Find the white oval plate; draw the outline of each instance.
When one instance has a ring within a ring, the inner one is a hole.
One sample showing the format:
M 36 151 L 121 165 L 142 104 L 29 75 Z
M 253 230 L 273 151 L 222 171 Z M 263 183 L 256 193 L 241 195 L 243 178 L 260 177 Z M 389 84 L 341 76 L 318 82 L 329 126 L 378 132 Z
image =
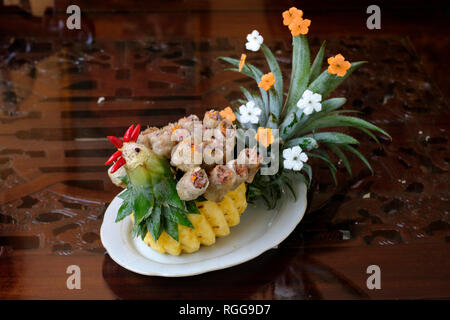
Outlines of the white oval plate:
M 122 200 L 116 196 L 106 210 L 101 228 L 101 241 L 112 259 L 121 266 L 131 271 L 144 275 L 171 277 L 189 276 L 226 268 L 248 261 L 277 246 L 292 232 L 303 217 L 306 207 L 306 187 L 304 183 L 300 183 L 296 186 L 298 198 L 296 202 L 290 197 L 284 201 L 279 210 L 266 210 L 263 205 L 256 207 L 249 206 L 242 215 L 240 224 L 231 228 L 229 236 L 221 238 L 216 238 L 216 243 L 211 246 L 201 246 L 200 250 L 194 253 L 175 256 L 159 253 L 150 248 L 139 238 L 133 238 L 131 233 L 132 223 L 130 216 L 118 223 L 114 222 Z

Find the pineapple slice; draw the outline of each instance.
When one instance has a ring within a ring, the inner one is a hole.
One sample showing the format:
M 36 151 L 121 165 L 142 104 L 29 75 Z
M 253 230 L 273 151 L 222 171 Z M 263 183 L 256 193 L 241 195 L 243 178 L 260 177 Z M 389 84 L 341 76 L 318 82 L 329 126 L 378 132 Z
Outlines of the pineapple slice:
M 222 201 L 218 203 L 218 205 L 222 211 L 229 227 L 235 226 L 235 225 L 239 224 L 240 220 L 240 215 L 238 209 L 235 205 L 234 201 L 233 200 L 230 196 L 226 195 Z
M 247 206 L 246 195 L 246 188 L 245 183 L 242 183 L 239 187 L 232 191 L 227 194 L 233 201 L 235 206 L 237 209 L 240 215 L 244 212 Z
M 222 237 L 230 234 L 230 227 L 237 225 L 240 221 L 240 216 L 247 206 L 245 194 L 246 190 L 245 183 L 242 183 L 238 188 L 228 193 L 225 197 L 223 201 L 217 203 L 210 201 L 196 202 L 201 214 L 189 214 L 188 216 L 195 229 L 192 229 L 178 224 L 179 238 L 178 242 L 172 238 L 164 231 L 156 242 L 149 232 L 144 239 L 144 242 L 153 249 L 161 253 L 167 253 L 173 255 L 179 255 L 183 252 L 190 253 L 198 251 L 201 245 L 209 246 L 215 243 L 217 237 Z
M 180 225 L 178 226 L 179 234 L 179 239 L 181 246 L 182 251 L 187 253 L 191 253 L 199 250 L 200 246 L 200 242 L 197 236 L 196 230 L 185 226 Z
M 198 239 L 202 245 L 206 245 L 207 246 L 211 245 L 215 243 L 215 234 L 211 226 L 206 219 L 202 214 L 189 214 L 188 216 L 195 229 L 194 230 Z
M 226 220 L 223 212 L 216 202 L 208 201 L 198 202 L 197 205 L 199 210 L 202 215 L 205 216 L 208 222 L 214 230 L 215 235 L 219 237 L 229 235 L 230 231 L 228 224 Z

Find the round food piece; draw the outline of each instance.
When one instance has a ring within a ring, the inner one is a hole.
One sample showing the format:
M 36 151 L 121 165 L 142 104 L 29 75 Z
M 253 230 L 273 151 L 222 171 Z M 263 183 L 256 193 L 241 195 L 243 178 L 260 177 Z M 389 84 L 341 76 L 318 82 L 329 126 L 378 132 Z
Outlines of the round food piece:
M 197 198 L 205 192 L 209 184 L 209 181 L 205 170 L 199 167 L 195 167 L 184 174 L 182 178 L 178 182 L 176 186 L 177 192 L 181 199 L 186 201 L 193 200 Z

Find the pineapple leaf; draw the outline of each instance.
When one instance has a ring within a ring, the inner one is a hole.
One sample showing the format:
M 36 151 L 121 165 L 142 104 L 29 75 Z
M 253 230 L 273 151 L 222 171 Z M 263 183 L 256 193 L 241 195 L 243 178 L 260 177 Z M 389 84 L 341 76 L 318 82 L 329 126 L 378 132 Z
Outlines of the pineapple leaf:
M 285 130 L 282 129 L 281 134 L 282 139 L 286 140 L 292 136 L 298 136 L 298 129 L 309 125 L 309 123 L 320 118 L 326 117 L 328 115 L 333 111 L 336 110 L 346 103 L 346 98 L 332 98 L 322 102 L 322 111 L 314 113 L 310 115 L 304 115 L 301 109 L 297 109 L 296 116 L 298 120 L 296 124 L 289 129 Z M 292 118 L 291 113 L 290 113 L 283 122 L 282 127 L 286 125 L 284 124 L 286 120 Z
M 168 206 L 168 209 L 164 211 L 165 216 L 172 221 L 176 223 L 193 229 L 194 228 L 192 224 L 188 218 L 185 211 L 179 209 L 174 207 Z
M 249 67 L 252 72 L 257 83 L 258 85 L 260 81 L 263 74 L 261 71 L 252 65 L 249 65 Z M 268 105 L 268 95 L 266 91 L 264 89 L 260 88 L 259 87 L 260 92 L 263 102 L 266 106 L 266 110 L 269 110 Z
M 298 100 L 299 100 L 306 88 L 308 83 L 310 71 L 310 53 L 308 43 L 306 36 L 302 35 L 293 37 L 292 67 L 290 87 L 283 111 L 282 113 L 282 117 L 291 112 L 295 107 Z
M 193 214 L 200 214 L 200 212 L 195 202 L 195 201 L 191 200 L 193 201 L 186 201 L 186 206 L 188 213 Z
M 370 164 L 366 158 L 357 150 L 351 146 L 349 145 L 342 145 L 342 149 L 343 148 L 350 152 L 354 154 L 368 167 L 372 174 L 373 174 L 373 170 Z
M 357 69 L 366 62 L 364 61 L 352 63 L 350 69 L 347 70 L 346 74 L 342 77 L 328 73 L 328 70 L 323 71 L 309 86 L 308 89 L 313 92 L 321 94 L 324 99 L 345 80 L 351 73 Z
M 141 223 L 141 221 L 148 217 L 151 213 L 153 206 L 154 202 L 153 204 L 154 199 L 151 193 L 152 192 L 146 192 L 142 190 L 146 190 L 148 191 L 148 189 L 139 190 L 134 201 L 133 206 L 134 213 L 135 219 L 135 225 L 137 225 Z
M 262 72 L 251 64 L 245 63 L 241 71 L 239 72 L 241 73 L 256 80 L 256 81 L 260 81 L 257 79 L 253 73 L 252 68 L 252 67 L 259 71 L 262 76 Z M 218 59 L 222 60 L 232 65 L 237 68 L 229 68 L 226 70 L 229 70 L 234 71 L 239 73 L 238 67 L 239 67 L 240 60 L 232 58 L 226 57 L 220 56 L 222 57 L 218 57 Z
M 165 213 L 166 210 L 168 210 L 168 208 L 164 206 L 162 206 L 162 211 L 163 215 L 162 218 L 164 229 L 169 236 L 171 236 L 174 240 L 179 241 L 178 232 L 178 225 L 177 223 L 170 220 Z
M 128 199 L 132 194 L 132 187 L 130 186 L 128 186 L 125 190 L 118 195 L 118 197 L 124 200 Z
M 280 108 L 283 102 L 283 79 L 281 70 L 279 65 L 270 49 L 264 44 L 262 44 L 261 47 L 263 54 L 264 54 L 268 64 L 271 71 L 274 75 L 276 81 L 274 85 L 278 102 L 277 105 L 279 109 Z M 280 110 L 278 109 L 278 113 L 274 113 L 279 115 Z
M 297 196 L 295 191 L 293 187 L 292 186 L 292 182 L 286 175 L 282 175 L 281 178 L 284 183 L 287 187 L 287 188 L 291 193 L 293 196 L 295 201 L 297 201 Z
M 308 187 L 309 187 L 312 180 L 313 173 L 312 171 L 312 167 L 309 165 L 305 163 L 304 163 L 302 168 L 307 174 L 309 179 L 308 180 L 308 184 L 307 182 Z
M 133 206 L 132 206 L 130 201 L 126 200 L 124 200 L 118 211 L 118 213 L 116 217 L 115 222 L 118 222 L 122 220 L 133 212 Z
M 337 145 L 331 144 L 327 144 L 327 147 L 335 153 L 342 161 L 348 172 L 350 176 L 352 176 L 352 172 L 350 164 L 347 157 L 345 155 L 342 151 Z
M 304 136 L 306 137 L 310 137 L 314 139 L 318 142 L 321 142 L 331 144 L 360 144 L 357 140 L 350 136 L 342 133 L 336 132 L 318 132 L 320 133 L 315 133 L 308 135 Z
M 258 84 L 263 74 L 258 68 L 257 69 L 254 65 L 245 63 L 241 71 L 240 72 L 238 68 L 240 60 L 227 57 L 219 57 L 218 59 L 225 61 L 231 64 L 237 68 L 226 68 L 225 70 L 233 71 L 239 73 L 241 73 L 249 77 L 254 79 Z M 262 89 L 260 89 L 261 95 L 265 104 L 267 104 L 267 93 Z
M 160 206 L 156 206 L 153 211 L 154 212 L 150 215 L 149 219 L 146 220 L 147 226 L 148 231 L 150 232 L 152 236 L 155 241 L 159 241 L 158 240 L 163 230 L 162 228 L 161 219 L 161 208 Z
M 378 132 L 391 138 L 389 134 L 385 131 L 378 127 L 366 121 L 359 118 L 354 117 L 337 115 L 338 116 L 328 116 L 320 118 L 310 122 L 306 125 L 301 127 L 301 129 L 296 133 L 300 135 L 310 131 L 330 127 L 339 127 L 341 126 L 346 127 L 350 127 L 363 128 Z
M 179 208 L 184 210 L 185 208 L 184 204 L 180 199 L 176 190 L 176 184 L 174 179 L 161 179 L 154 183 L 153 189 L 155 194 L 155 198 L 158 203 L 164 203 L 171 206 Z
M 296 138 L 288 141 L 284 146 L 285 148 L 289 148 L 295 146 L 299 146 L 303 149 L 309 151 L 318 147 L 318 143 L 317 142 L 314 138 L 310 137 L 302 137 L 300 138 Z
M 280 113 L 281 105 L 279 102 L 278 96 L 276 90 L 272 88 L 269 91 L 269 109 L 271 114 L 273 114 L 276 120 L 275 124 L 276 123 L 277 124 L 276 129 L 278 126 L 278 121 Z
M 323 42 L 316 56 L 312 65 L 310 75 L 309 80 L 310 84 L 312 82 L 319 76 L 323 61 L 324 54 L 326 41 L 323 41 Z
M 137 223 L 135 223 L 132 229 L 132 233 L 133 237 L 135 237 L 140 236 L 143 240 L 145 237 L 147 232 L 147 228 L 145 223 L 135 224 Z
M 328 166 L 332 175 L 334 182 L 337 186 L 337 179 L 336 175 L 337 169 L 333 163 L 332 162 L 327 153 L 323 151 L 319 151 L 320 153 L 321 154 L 311 153 L 307 153 L 308 156 L 311 157 L 320 159 L 324 161 Z

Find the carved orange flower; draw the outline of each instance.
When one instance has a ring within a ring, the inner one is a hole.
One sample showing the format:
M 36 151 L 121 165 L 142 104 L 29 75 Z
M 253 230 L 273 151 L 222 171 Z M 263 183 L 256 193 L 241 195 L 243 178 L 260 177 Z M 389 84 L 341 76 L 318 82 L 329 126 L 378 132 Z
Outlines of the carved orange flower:
M 232 122 L 236 120 L 236 117 L 234 113 L 230 107 L 228 105 L 227 107 L 219 112 L 222 117 L 227 119 Z
M 329 67 L 328 68 L 328 72 L 331 74 L 335 74 L 338 76 L 343 77 L 351 66 L 350 62 L 346 61 L 344 57 L 340 54 L 337 54 L 336 56 L 328 58 Z
M 255 136 L 255 139 L 260 143 L 267 148 L 269 145 L 273 143 L 275 139 L 273 135 L 272 134 L 272 129 L 269 128 L 259 127 Z
M 300 10 L 295 7 L 291 7 L 290 9 L 283 12 L 282 14 L 283 20 L 283 24 L 287 26 L 291 24 L 294 19 L 298 17 L 302 18 L 303 14 L 302 10 Z
M 302 19 L 301 17 L 297 17 L 293 19 L 293 20 L 288 26 L 291 31 L 292 36 L 305 35 L 309 32 L 309 27 L 311 24 L 311 20 L 307 19 Z
M 239 64 L 239 71 L 240 73 L 242 69 L 245 63 L 245 62 L 247 55 L 245 54 L 241 54 L 241 56 Z
M 266 92 L 267 91 L 275 84 L 276 80 L 272 72 L 265 74 L 262 76 L 260 81 L 258 85 L 259 88 L 263 88 Z

